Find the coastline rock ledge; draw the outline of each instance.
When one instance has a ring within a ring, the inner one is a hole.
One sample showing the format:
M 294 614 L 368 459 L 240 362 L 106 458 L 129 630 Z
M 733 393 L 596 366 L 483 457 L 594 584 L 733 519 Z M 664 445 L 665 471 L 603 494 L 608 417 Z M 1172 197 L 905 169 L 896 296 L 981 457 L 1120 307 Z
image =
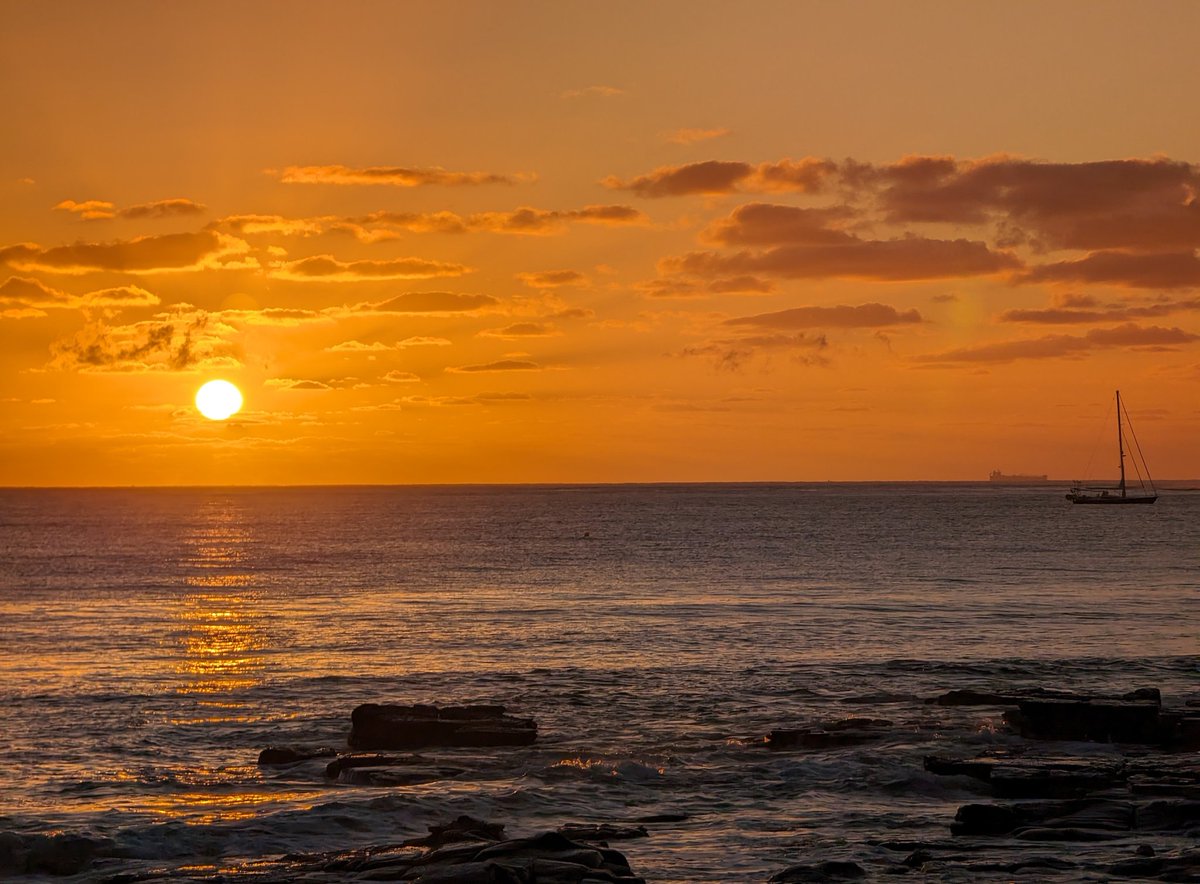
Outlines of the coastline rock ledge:
M 532 719 L 515 717 L 505 714 L 505 707 L 498 705 L 481 705 L 441 707 L 430 705 L 384 705 L 371 703 L 357 706 L 351 714 L 351 731 L 348 738 L 349 745 L 356 749 L 402 749 L 428 747 L 490 747 L 530 745 L 537 739 L 537 723 Z

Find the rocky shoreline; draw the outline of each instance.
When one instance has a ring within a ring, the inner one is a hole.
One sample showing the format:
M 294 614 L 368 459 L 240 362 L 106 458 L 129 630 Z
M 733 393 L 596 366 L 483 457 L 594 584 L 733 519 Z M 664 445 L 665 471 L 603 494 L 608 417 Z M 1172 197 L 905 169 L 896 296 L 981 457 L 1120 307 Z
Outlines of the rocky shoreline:
M 931 698 L 884 698 L 899 716 L 920 707 L 968 711 L 975 707 L 1000 720 L 1005 739 L 982 754 L 968 751 L 973 742 L 959 719 L 945 718 L 945 751 L 924 755 L 922 773 L 988 799 L 966 802 L 944 820 L 946 838 L 868 838 L 869 855 L 810 853 L 762 878 L 777 883 L 886 879 L 906 874 L 943 881 L 1018 874 L 1039 880 L 1120 879 L 1200 882 L 1200 706 L 1165 708 L 1157 690 L 1144 688 L 1114 697 L 1085 696 L 1054 689 L 1010 691 L 959 688 Z M 570 822 L 516 837 L 506 834 L 507 820 L 481 820 L 466 815 L 429 826 L 429 835 L 395 843 L 342 851 L 272 857 L 211 873 L 180 869 L 117 870 L 124 853 L 110 841 L 79 836 L 0 833 L 0 877 L 22 875 L 81 876 L 108 884 L 166 881 L 334 882 L 395 880 L 429 884 L 504 882 L 511 884 L 633 884 L 647 880 L 612 842 L 675 837 L 690 824 L 686 813 Z M 259 767 L 349 787 L 398 788 L 450 782 L 506 752 L 536 743 L 539 725 L 495 705 L 456 706 L 363 704 L 353 710 L 346 752 L 329 746 L 273 746 L 258 754 Z M 899 733 L 891 718 L 855 716 L 775 728 L 762 738 L 745 741 L 747 753 L 821 757 L 846 751 L 886 753 Z M 455 751 L 488 749 L 478 756 Z

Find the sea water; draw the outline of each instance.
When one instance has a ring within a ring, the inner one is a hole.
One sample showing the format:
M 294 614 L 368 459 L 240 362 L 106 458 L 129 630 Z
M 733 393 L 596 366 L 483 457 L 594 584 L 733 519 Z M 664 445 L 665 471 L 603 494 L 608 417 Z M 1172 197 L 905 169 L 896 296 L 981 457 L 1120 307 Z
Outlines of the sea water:
M 1199 697 L 1200 493 L 1177 489 L 1150 507 L 1072 507 L 1058 488 L 936 484 L 758 484 L 738 485 L 0 490 L 0 755 L 7 771 L 0 795 L 0 832 L 82 834 L 104 846 L 87 879 L 118 873 L 234 874 L 265 858 L 397 842 L 462 813 L 502 823 L 515 836 L 571 822 L 623 821 L 666 814 L 648 838 L 618 844 L 649 881 L 758 881 L 804 858 L 870 858 L 882 839 L 944 838 L 957 805 L 980 798 L 970 786 L 923 773 L 921 755 L 966 738 L 977 749 L 1007 738 L 994 709 L 947 710 L 922 701 L 951 688 L 1043 686 L 1104 693 L 1157 685 L 1170 703 Z M 540 725 L 534 747 L 496 750 L 427 750 L 464 772 L 418 786 L 378 788 L 326 781 L 319 765 L 260 769 L 257 752 L 270 744 L 345 746 L 351 709 L 362 702 L 499 703 Z M 825 752 L 771 753 L 762 744 L 769 730 L 852 716 L 886 717 L 893 727 L 881 744 Z

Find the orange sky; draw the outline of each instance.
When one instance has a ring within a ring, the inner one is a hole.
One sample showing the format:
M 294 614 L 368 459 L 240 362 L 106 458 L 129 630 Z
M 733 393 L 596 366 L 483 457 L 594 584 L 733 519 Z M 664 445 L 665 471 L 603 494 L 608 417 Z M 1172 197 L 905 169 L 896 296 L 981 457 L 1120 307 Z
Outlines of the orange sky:
M 984 479 L 992 468 L 1067 478 L 1116 474 L 1103 418 L 1119 385 L 1156 476 L 1200 476 L 1200 123 L 1194 111 L 1200 7 L 1193 2 L 1119 3 L 263 3 L 164 4 L 8 3 L 0 7 L 0 74 L 6 123 L 0 158 L 0 485 L 244 483 Z M 203 420 L 191 405 L 197 386 L 220 376 L 243 389 L 246 410 L 225 424 Z

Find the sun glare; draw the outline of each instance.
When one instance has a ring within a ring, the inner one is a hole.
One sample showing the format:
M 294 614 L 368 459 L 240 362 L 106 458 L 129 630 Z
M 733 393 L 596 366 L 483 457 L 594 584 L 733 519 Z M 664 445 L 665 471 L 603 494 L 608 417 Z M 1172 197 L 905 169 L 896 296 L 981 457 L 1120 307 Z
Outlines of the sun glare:
M 243 403 L 242 395 L 236 386 L 226 380 L 213 380 L 200 387 L 195 396 L 195 404 L 198 411 L 205 417 L 211 420 L 225 420 L 240 410 Z

